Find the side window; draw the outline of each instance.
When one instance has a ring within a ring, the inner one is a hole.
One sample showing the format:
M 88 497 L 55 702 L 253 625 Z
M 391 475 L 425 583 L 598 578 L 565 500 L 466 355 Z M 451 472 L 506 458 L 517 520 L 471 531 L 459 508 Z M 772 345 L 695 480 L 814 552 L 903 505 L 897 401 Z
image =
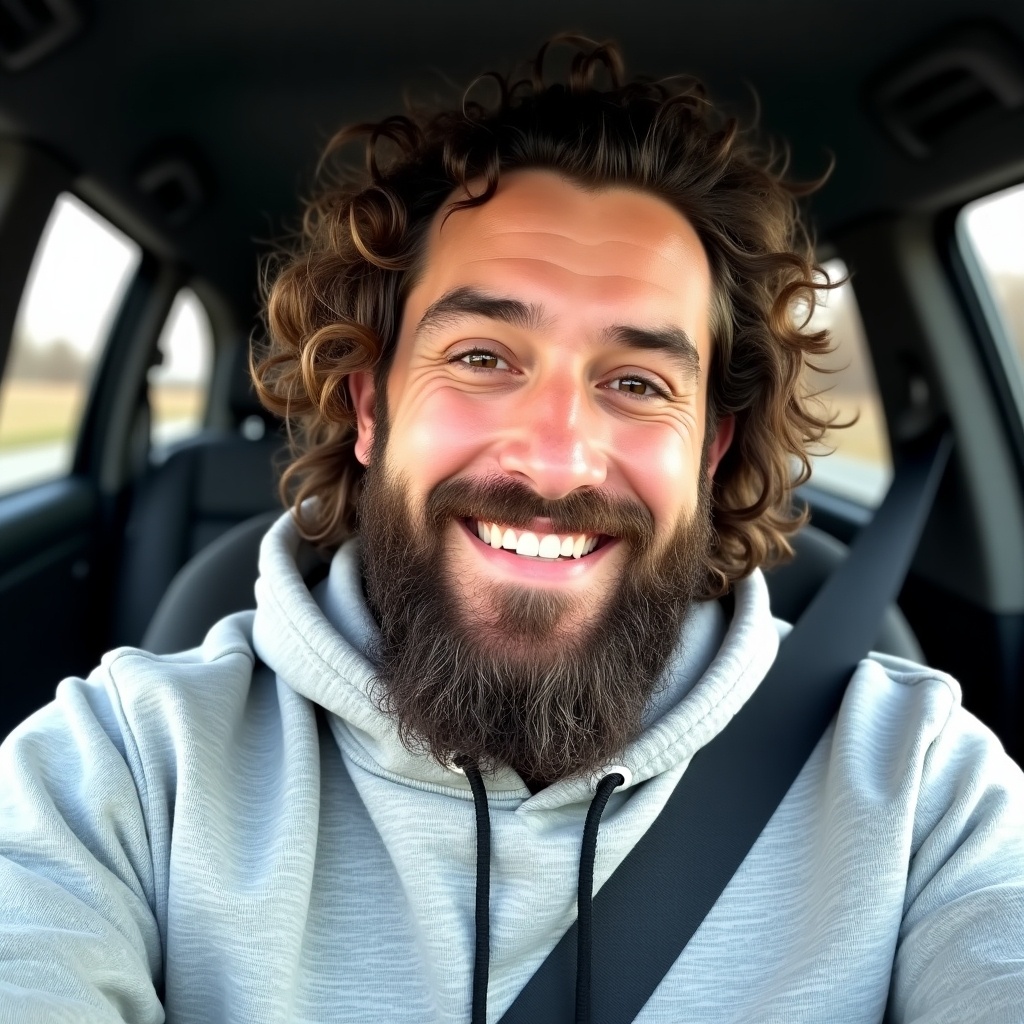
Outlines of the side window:
M 1020 413 L 1024 416 L 1024 186 L 1019 186 L 982 199 L 966 206 L 959 214 L 957 228 L 961 243 L 965 243 L 975 259 L 975 270 L 980 272 L 980 292 L 989 302 L 988 313 L 994 335 L 998 343 L 1008 381 L 1016 397 Z
M 847 280 L 840 287 L 822 292 L 809 326 L 811 330 L 828 329 L 832 336 L 833 351 L 817 363 L 825 372 L 805 371 L 805 385 L 810 392 L 818 395 L 840 424 L 855 420 L 851 426 L 829 430 L 823 442 L 823 451 L 813 457 L 813 485 L 866 506 L 876 507 L 884 496 L 892 477 L 892 462 L 883 409 L 852 281 Z M 849 271 L 840 259 L 825 261 L 824 267 L 831 280 L 845 280 Z
M 213 362 L 213 333 L 210 319 L 203 304 L 191 289 L 183 288 L 178 293 L 173 303 L 158 342 L 161 362 L 150 369 L 148 377 L 150 402 L 152 410 L 152 444 L 158 450 L 199 431 L 202 427 Z
M 68 473 L 71 469 L 74 447 L 89 388 L 114 319 L 141 258 L 140 247 L 71 194 L 62 194 L 56 201 L 39 244 L 19 308 L 0 386 L 0 495 Z

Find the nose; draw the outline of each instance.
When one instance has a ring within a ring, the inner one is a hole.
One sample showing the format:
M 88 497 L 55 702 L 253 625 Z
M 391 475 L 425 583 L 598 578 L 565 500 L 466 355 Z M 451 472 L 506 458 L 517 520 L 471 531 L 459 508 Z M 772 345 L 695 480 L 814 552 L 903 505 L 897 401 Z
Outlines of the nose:
M 580 387 L 564 383 L 556 386 L 539 387 L 523 397 L 514 411 L 515 422 L 510 424 L 497 459 L 503 472 L 524 480 L 543 498 L 560 499 L 578 488 L 602 485 L 608 476 L 608 467 L 600 419 Z

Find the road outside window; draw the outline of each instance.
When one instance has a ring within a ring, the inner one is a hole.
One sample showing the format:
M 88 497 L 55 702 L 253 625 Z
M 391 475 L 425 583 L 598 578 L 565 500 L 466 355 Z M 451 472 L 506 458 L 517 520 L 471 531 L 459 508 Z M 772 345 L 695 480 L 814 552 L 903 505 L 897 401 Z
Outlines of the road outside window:
M 998 342 L 1009 384 L 1015 395 L 1020 413 L 1024 416 L 1024 186 L 1019 186 L 976 201 L 964 208 L 959 215 L 957 229 L 962 244 L 966 242 L 969 268 L 975 273 L 994 337 Z
M 0 384 L 0 493 L 6 493 L 67 474 L 71 468 L 75 442 L 92 378 L 130 280 L 142 257 L 139 247 L 75 197 L 65 193 L 57 199 L 38 247 L 15 323 L 12 342 Z
M 152 444 L 158 452 L 173 443 L 198 432 L 202 426 L 212 367 L 213 333 L 209 317 L 203 304 L 191 289 L 182 288 L 176 297 L 158 342 L 162 362 L 149 371 L 149 393 L 152 412 Z
M 804 380 L 809 392 L 819 396 L 840 423 L 853 423 L 847 427 L 829 431 L 818 453 L 813 456 L 812 484 L 865 506 L 876 507 L 884 496 L 892 477 L 892 462 L 883 410 L 862 322 L 851 281 L 847 281 L 838 288 L 821 293 L 807 330 L 828 329 L 832 336 L 834 351 L 816 362 L 825 372 L 806 371 Z M 842 260 L 834 259 L 823 263 L 830 280 L 844 280 L 849 272 Z

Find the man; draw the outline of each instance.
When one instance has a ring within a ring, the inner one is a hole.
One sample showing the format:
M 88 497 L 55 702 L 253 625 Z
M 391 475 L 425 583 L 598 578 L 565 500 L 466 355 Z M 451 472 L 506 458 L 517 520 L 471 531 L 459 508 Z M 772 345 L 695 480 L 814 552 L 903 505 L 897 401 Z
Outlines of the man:
M 367 138 L 367 172 L 329 177 L 306 215 L 302 242 L 274 275 L 267 298 L 268 344 L 253 372 L 264 402 L 292 419 L 298 451 L 286 477 L 296 505 L 265 538 L 256 610 L 219 622 L 200 649 L 167 658 L 116 650 L 88 680 L 62 683 L 56 702 L 20 728 L 2 749 L 0 1020 L 182 1021 L 497 1021 L 575 918 L 585 817 L 597 791 L 608 802 L 588 848 L 598 889 L 653 822 L 695 753 L 719 733 L 765 677 L 780 642 L 758 566 L 786 554 L 792 468 L 826 424 L 796 391 L 801 365 L 828 344 L 794 323 L 793 304 L 813 300 L 814 269 L 789 186 L 765 156 L 690 83 L 624 83 L 614 48 L 581 48 L 566 84 L 499 82 L 498 103 L 359 127 L 334 142 Z M 643 1021 L 879 1021 L 1020 1021 L 1024 1004 L 1024 780 L 990 734 L 960 708 L 955 682 L 891 657 L 862 662 L 840 712 L 745 862 L 637 1019 Z M 298 566 L 308 542 L 332 552 L 328 576 L 310 589 Z

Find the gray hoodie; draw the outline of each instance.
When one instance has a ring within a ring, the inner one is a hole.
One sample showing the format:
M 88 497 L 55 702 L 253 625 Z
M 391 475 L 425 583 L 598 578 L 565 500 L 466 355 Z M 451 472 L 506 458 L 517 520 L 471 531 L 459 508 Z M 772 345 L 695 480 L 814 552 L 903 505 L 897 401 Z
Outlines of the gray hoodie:
M 114 650 L 88 679 L 62 682 L 55 701 L 18 728 L 0 749 L 0 1021 L 277 1022 L 307 1021 L 468 1022 L 474 950 L 475 822 L 467 778 L 403 747 L 370 696 L 372 668 L 363 653 L 375 627 L 362 598 L 356 542 L 341 547 L 326 579 L 311 595 L 296 566 L 299 537 L 285 515 L 263 541 L 257 610 L 220 621 L 197 650 L 162 658 L 130 649 Z M 861 663 L 837 716 L 743 865 L 638 1018 L 642 1022 L 862 1022 L 893 1021 L 1024 1022 L 1024 778 L 988 731 L 961 708 L 956 682 L 931 670 L 880 655 Z M 594 877 L 598 890 L 659 813 L 694 753 L 721 731 L 766 675 L 786 626 L 772 620 L 764 580 L 757 573 L 736 587 L 732 621 L 716 602 L 693 607 L 642 735 L 621 756 L 633 779 L 613 795 L 602 820 Z M 489 1020 L 495 1023 L 576 916 L 576 883 L 583 825 L 596 779 L 559 782 L 532 796 L 514 771 L 502 771 L 486 779 L 491 829 Z

